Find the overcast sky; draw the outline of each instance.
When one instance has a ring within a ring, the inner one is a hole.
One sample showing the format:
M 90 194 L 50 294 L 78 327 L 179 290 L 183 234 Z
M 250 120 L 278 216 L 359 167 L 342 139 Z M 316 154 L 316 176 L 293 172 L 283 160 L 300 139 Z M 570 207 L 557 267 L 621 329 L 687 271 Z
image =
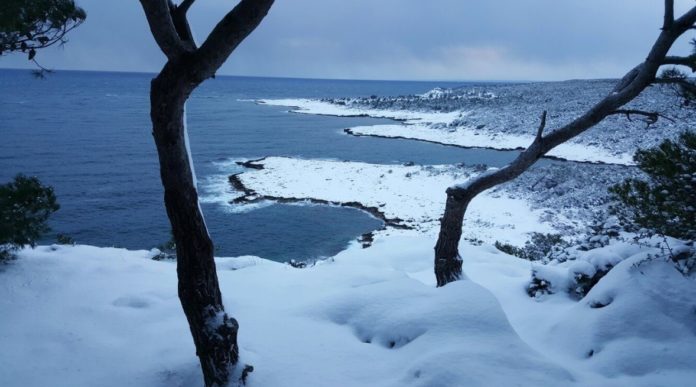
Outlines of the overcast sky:
M 219 73 L 229 75 L 362 79 L 446 80 L 551 80 L 618 77 L 643 60 L 658 33 L 662 18 L 663 0 L 277 0 L 268 16 L 257 30 L 235 51 Z M 59 69 L 157 72 L 165 60 L 149 33 L 139 0 L 76 0 L 89 13 L 86 23 L 72 32 L 67 46 L 38 53 L 38 58 L 44 66 Z M 238 1 L 230 0 L 197 0 L 189 14 L 195 35 L 201 42 L 215 24 Z M 23 55 L 0 57 L 0 67 L 31 67 Z M 694 0 L 677 0 L 677 13 L 682 12 L 695 4 Z M 689 44 L 684 40 L 676 49 L 685 54 Z

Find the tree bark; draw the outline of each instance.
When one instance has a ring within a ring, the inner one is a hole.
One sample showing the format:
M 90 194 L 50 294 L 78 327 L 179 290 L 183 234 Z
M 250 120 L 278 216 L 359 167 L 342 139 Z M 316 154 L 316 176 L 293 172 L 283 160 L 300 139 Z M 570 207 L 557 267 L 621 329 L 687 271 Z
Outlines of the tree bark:
M 672 0 L 665 0 L 665 23 L 662 31 L 653 45 L 645 61 L 627 73 L 618 83 L 612 92 L 575 120 L 545 136 L 543 135 L 546 119 L 546 111 L 542 116 L 542 121 L 532 144 L 507 166 L 490 173 L 485 173 L 464 185 L 458 185 L 448 188 L 446 205 L 437 242 L 435 247 L 434 268 L 438 288 L 450 282 L 460 279 L 462 271 L 462 260 L 458 250 L 463 220 L 468 204 L 479 194 L 486 190 L 514 179 L 528 169 L 540 158 L 556 146 L 573 138 L 599 123 L 609 115 L 616 114 L 618 109 L 635 98 L 646 88 L 655 82 L 660 66 L 676 60 L 666 60 L 668 51 L 676 40 L 686 32 L 694 27 L 696 20 L 696 6 L 678 19 L 673 18 Z
M 177 258 L 178 294 L 187 319 L 201 365 L 206 386 L 225 386 L 229 380 L 229 367 L 238 362 L 237 330 L 239 324 L 225 313 L 213 256 L 214 247 L 199 208 L 197 192 L 187 150 L 184 125 L 184 106 L 190 92 L 190 87 L 181 82 L 180 69 L 168 65 L 151 83 L 151 117 L 153 125 L 153 134 L 158 151 L 165 204 L 176 244 Z
M 460 240 L 462 232 L 462 227 L 464 215 L 471 199 L 458 196 L 456 193 L 448 191 L 447 196 L 445 212 L 441 221 L 441 225 L 439 237 L 435 249 L 435 272 L 438 288 L 461 278 L 462 270 L 462 260 L 458 251 L 458 244 Z
M 201 366 L 206 386 L 226 386 L 230 380 L 231 368 L 239 361 L 239 350 L 237 342 L 238 322 L 225 313 L 214 260 L 214 248 L 200 208 L 193 169 L 188 151 L 184 117 L 185 103 L 195 88 L 208 78 L 212 77 L 236 47 L 258 26 L 273 4 L 274 0 L 241 0 L 216 26 L 199 49 L 193 40 L 185 13 L 196 0 L 183 0 L 178 6 L 169 0 L 140 0 L 155 40 L 168 59 L 161 72 L 151 81 L 151 117 L 154 137 L 158 153 L 165 205 L 172 228 L 177 254 L 178 294 L 189 325 Z M 247 374 L 254 368 L 247 366 L 241 374 L 240 383 L 244 384 Z

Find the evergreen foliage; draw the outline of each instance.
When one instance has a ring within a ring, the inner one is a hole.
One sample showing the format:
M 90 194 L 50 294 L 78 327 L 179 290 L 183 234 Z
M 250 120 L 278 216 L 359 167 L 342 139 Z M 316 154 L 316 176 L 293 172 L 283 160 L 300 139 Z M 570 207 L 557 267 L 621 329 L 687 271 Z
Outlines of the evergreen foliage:
M 692 240 L 696 239 L 696 132 L 690 131 L 680 135 L 678 141 L 666 140 L 656 147 L 636 152 L 634 159 L 640 169 L 648 175 L 648 180 L 629 179 L 608 189 L 619 202 L 610 209 L 626 224 L 632 224 L 665 235 L 681 239 Z
M 50 229 L 46 222 L 51 214 L 59 209 L 59 206 L 52 188 L 44 185 L 35 177 L 29 177 L 22 175 L 17 175 L 12 182 L 0 186 L 0 261 L 6 260 L 12 257 L 12 252 L 24 245 L 35 246 L 36 240 Z
M 551 234 L 535 233 L 537 232 L 531 234 L 530 239 L 526 242 L 524 247 L 518 247 L 496 241 L 494 245 L 497 249 L 507 254 L 519 257 L 519 258 L 531 261 L 537 261 L 542 260 L 552 253 L 560 251 L 564 248 L 568 247 L 569 244 L 564 240 L 560 234 Z
M 696 102 L 696 82 L 693 78 L 689 78 L 688 74 L 675 67 L 666 69 L 660 74 L 660 83 L 663 83 L 672 85 L 683 100 L 683 105 L 687 107 L 695 107 L 694 103 Z M 692 39 L 690 43 L 693 47 L 692 54 L 687 58 L 688 62 L 682 65 L 692 68 L 692 72 L 696 72 L 696 39 Z
M 29 60 L 34 62 L 41 69 L 36 74 L 40 76 L 47 70 L 39 65 L 35 59 L 37 50 L 66 42 L 65 37 L 67 33 L 81 24 L 86 18 L 86 12 L 75 4 L 74 0 L 3 0 L 0 9 L 0 55 L 12 52 L 21 52 L 26 54 Z

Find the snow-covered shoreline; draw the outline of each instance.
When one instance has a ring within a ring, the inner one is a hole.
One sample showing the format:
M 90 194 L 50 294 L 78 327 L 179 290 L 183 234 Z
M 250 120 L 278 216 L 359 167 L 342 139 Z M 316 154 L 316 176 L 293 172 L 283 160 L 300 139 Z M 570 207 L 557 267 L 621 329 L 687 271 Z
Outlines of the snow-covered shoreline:
M 446 130 L 416 124 L 412 125 L 381 125 L 352 127 L 343 131 L 347 134 L 357 136 L 367 136 L 384 138 L 405 139 L 435 143 L 443 145 L 467 148 L 482 148 L 500 150 L 523 150 L 533 142 L 534 136 L 509 134 L 496 134 L 471 128 L 459 127 Z M 577 162 L 625 165 L 634 165 L 631 154 L 622 153 L 616 154 L 600 147 L 574 143 L 566 143 L 560 145 L 549 152 L 546 156 L 550 158 Z
M 463 113 L 458 111 L 447 113 L 410 111 L 406 110 L 374 109 L 350 107 L 320 100 L 310 99 L 261 99 L 256 101 L 257 103 L 270 106 L 274 106 L 289 107 L 295 113 L 343 117 L 362 117 L 385 118 L 403 122 L 410 124 L 416 123 L 435 124 L 448 124 L 461 117 Z
M 350 135 L 415 140 L 465 148 L 482 148 L 500 150 L 519 150 L 524 149 L 533 142 L 534 136 L 513 133 L 493 132 L 469 126 L 453 125 L 457 121 L 468 115 L 466 111 L 441 112 L 377 109 L 364 108 L 342 105 L 321 100 L 303 99 L 283 99 L 277 100 L 263 99 L 256 102 L 263 105 L 289 107 L 293 113 L 334 116 L 385 118 L 403 122 L 401 124 L 348 127 L 344 132 Z M 599 146 L 571 142 L 560 145 L 548 153 L 549 157 L 564 160 L 582 162 L 627 165 L 634 165 L 631 154 L 612 151 Z
M 276 200 L 280 198 L 297 201 L 324 201 L 330 204 L 355 203 L 380 211 L 386 219 L 398 219 L 398 224 L 418 233 L 436 235 L 439 225 L 439 219 L 444 209 L 446 188 L 475 176 L 482 171 L 470 167 L 439 165 L 432 166 L 410 165 L 382 165 L 331 160 L 311 160 L 282 157 L 270 157 L 243 164 L 254 167 L 234 177 L 247 190 L 254 191 L 251 195 L 243 189 L 238 193 L 239 202 L 253 202 L 257 199 Z M 467 213 L 464 238 L 476 239 L 491 243 L 497 240 L 517 244 L 524 244 L 531 232 L 553 232 L 554 228 L 550 223 L 538 221 L 543 214 L 543 210 L 532 210 L 528 202 L 520 198 L 512 198 L 502 192 L 487 192 L 474 200 Z M 300 175 L 295 171 L 304 171 Z

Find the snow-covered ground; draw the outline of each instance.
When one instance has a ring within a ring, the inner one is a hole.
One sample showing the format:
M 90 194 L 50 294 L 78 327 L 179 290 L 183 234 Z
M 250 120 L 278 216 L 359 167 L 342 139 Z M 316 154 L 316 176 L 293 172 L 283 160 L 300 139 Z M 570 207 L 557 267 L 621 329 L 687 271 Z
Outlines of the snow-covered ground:
M 464 242 L 461 247 L 467 279 L 436 289 L 432 272 L 432 237 L 395 234 L 378 239 L 368 250 L 356 244 L 328 261 L 303 270 L 253 257 L 216 259 L 226 308 L 240 323 L 241 360 L 256 367 L 249 380 L 249 386 L 492 386 L 690 386 L 696 376 L 696 326 L 693 303 L 696 293 L 693 280 L 682 277 L 670 264 L 660 259 L 642 262 L 651 248 L 621 249 L 631 257 L 621 263 L 580 303 L 558 293 L 536 301 L 525 294 L 531 264 L 498 251 L 488 245 L 474 246 Z M 201 386 L 201 377 L 188 329 L 177 298 L 176 271 L 173 262 L 150 260 L 156 252 L 75 246 L 46 246 L 21 251 L 18 259 L 0 270 L 0 357 L 0 386 L 83 386 L 122 387 Z M 591 307 L 594 298 L 612 302 L 603 308 Z

